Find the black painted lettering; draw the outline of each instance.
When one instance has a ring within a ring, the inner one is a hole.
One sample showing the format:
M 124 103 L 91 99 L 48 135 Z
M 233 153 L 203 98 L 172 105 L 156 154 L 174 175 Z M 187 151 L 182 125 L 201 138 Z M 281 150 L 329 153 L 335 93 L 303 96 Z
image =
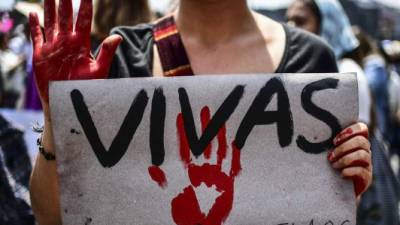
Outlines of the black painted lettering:
M 245 116 L 240 125 L 235 138 L 235 142 L 239 150 L 243 148 L 247 139 L 253 128 L 257 125 L 265 125 L 275 123 L 277 124 L 277 130 L 279 141 L 281 147 L 287 147 L 291 143 L 293 135 L 293 121 L 290 106 L 289 98 L 281 78 L 276 77 L 269 80 L 263 88 L 258 93 Z M 277 94 L 277 111 L 264 111 L 274 95 Z
M 226 122 L 230 117 L 238 105 L 244 93 L 244 86 L 238 84 L 234 89 L 224 101 L 216 112 L 212 117 L 209 123 L 203 132 L 200 138 L 198 138 L 195 126 L 192 109 L 188 95 L 184 88 L 179 88 L 179 97 L 184 124 L 184 126 L 188 142 L 192 152 L 196 157 L 200 156 L 204 150 L 215 137 L 220 129 Z
M 162 89 L 158 88 L 159 89 L 155 89 L 152 101 L 152 105 L 150 121 L 150 145 L 152 161 L 152 164 L 156 166 L 160 166 L 164 161 L 165 152 L 164 139 L 165 120 L 166 114 L 166 99 Z
M 345 221 L 340 224 L 342 225 L 349 224 L 351 222 L 349 220 L 345 220 Z
M 303 89 L 301 97 L 301 102 L 303 107 L 306 112 L 323 122 L 327 124 L 331 129 L 331 137 L 324 141 L 317 143 L 312 143 L 307 140 L 303 135 L 299 135 L 296 141 L 298 146 L 302 150 L 307 153 L 318 154 L 323 152 L 327 150 L 333 146 L 333 139 L 336 134 L 341 131 L 341 127 L 337 118 L 329 112 L 319 107 L 312 102 L 312 97 L 314 92 L 329 89 L 336 89 L 338 85 L 339 79 L 327 78 L 309 84 Z
M 329 221 L 324 224 L 326 225 L 334 225 L 334 223 L 333 222 L 329 220 Z
M 118 163 L 126 152 L 129 145 L 141 121 L 148 102 L 148 98 L 147 93 L 143 90 L 140 91 L 135 98 L 123 122 L 108 151 L 105 148 L 100 138 L 82 94 L 79 90 L 76 89 L 71 92 L 70 96 L 75 110 L 76 115 L 91 146 L 95 154 L 102 166 L 108 168 L 112 167 Z

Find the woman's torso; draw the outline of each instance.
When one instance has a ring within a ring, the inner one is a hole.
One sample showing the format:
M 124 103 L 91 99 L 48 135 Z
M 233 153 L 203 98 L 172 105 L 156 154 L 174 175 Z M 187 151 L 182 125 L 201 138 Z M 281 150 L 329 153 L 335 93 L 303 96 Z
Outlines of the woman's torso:
M 242 74 L 247 73 L 251 74 L 260 73 L 321 73 L 338 72 L 334 56 L 330 48 L 322 41 L 318 37 L 300 30 L 273 22 L 260 18 L 257 22 L 257 26 L 260 27 L 260 32 L 232 39 L 232 41 L 209 47 L 198 43 L 190 38 L 181 37 L 181 44 L 185 51 L 179 54 L 186 54 L 191 68 L 196 75 L 203 74 Z M 110 78 L 129 77 L 137 77 L 162 76 L 165 71 L 163 71 L 159 53 L 156 47 L 153 30 L 156 25 L 152 24 L 144 24 L 134 27 L 119 27 L 114 29 L 112 33 L 121 35 L 124 39 L 118 49 L 113 62 L 110 73 Z M 267 27 L 267 29 L 261 29 L 261 27 Z

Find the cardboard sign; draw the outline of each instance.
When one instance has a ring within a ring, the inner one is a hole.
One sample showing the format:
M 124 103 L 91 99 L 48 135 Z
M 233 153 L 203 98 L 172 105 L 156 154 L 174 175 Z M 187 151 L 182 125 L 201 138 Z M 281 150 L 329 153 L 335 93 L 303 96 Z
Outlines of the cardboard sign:
M 172 224 L 187 225 L 201 224 L 206 225 L 232 224 L 239 225 L 355 225 L 356 204 L 352 183 L 342 179 L 339 172 L 333 169 L 327 159 L 327 152 L 331 149 L 334 136 L 344 128 L 357 121 L 358 96 L 356 76 L 352 74 L 276 74 L 272 75 L 225 75 L 170 78 L 141 78 L 105 80 L 56 82 L 51 84 L 50 99 L 59 178 L 63 224 L 144 225 Z

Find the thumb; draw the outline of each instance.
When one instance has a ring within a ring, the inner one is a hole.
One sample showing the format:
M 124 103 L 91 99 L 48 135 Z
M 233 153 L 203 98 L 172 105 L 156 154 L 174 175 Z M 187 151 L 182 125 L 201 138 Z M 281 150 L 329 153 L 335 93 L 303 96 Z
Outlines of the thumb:
M 111 35 L 104 40 L 100 49 L 98 56 L 96 60 L 98 67 L 101 73 L 104 74 L 108 73 L 108 71 L 112 62 L 115 52 L 118 46 L 121 42 L 122 41 L 122 37 L 118 35 Z

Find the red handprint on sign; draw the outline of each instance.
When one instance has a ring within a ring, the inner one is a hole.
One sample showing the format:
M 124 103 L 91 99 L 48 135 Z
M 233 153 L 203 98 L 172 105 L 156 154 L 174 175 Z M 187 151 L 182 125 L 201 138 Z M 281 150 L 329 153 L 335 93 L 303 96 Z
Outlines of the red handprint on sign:
M 227 218 L 231 211 L 233 203 L 235 178 L 239 173 L 241 169 L 240 156 L 240 150 L 232 143 L 232 153 L 231 168 L 229 174 L 222 171 L 222 166 L 223 162 L 226 157 L 228 147 L 226 137 L 226 128 L 224 125 L 217 134 L 218 143 L 218 147 L 216 152 L 217 156 L 217 160 L 216 164 L 205 163 L 202 165 L 196 165 L 192 162 L 190 150 L 185 131 L 182 114 L 179 114 L 176 121 L 179 141 L 179 150 L 180 156 L 188 173 L 190 184 L 184 188 L 182 193 L 178 194 L 171 202 L 172 212 L 172 216 L 175 223 L 179 225 L 221 225 Z M 201 211 L 199 203 L 194 190 L 203 183 L 210 188 L 215 184 L 216 190 L 221 193 L 215 200 L 209 212 L 205 213 Z M 159 167 L 150 167 L 149 171 L 152 177 L 160 186 L 165 187 L 166 183 L 165 175 Z M 201 111 L 201 119 L 202 129 L 204 130 L 210 120 L 210 111 L 208 107 L 204 107 Z M 206 160 L 210 160 L 212 151 L 211 143 L 204 151 L 203 155 Z

